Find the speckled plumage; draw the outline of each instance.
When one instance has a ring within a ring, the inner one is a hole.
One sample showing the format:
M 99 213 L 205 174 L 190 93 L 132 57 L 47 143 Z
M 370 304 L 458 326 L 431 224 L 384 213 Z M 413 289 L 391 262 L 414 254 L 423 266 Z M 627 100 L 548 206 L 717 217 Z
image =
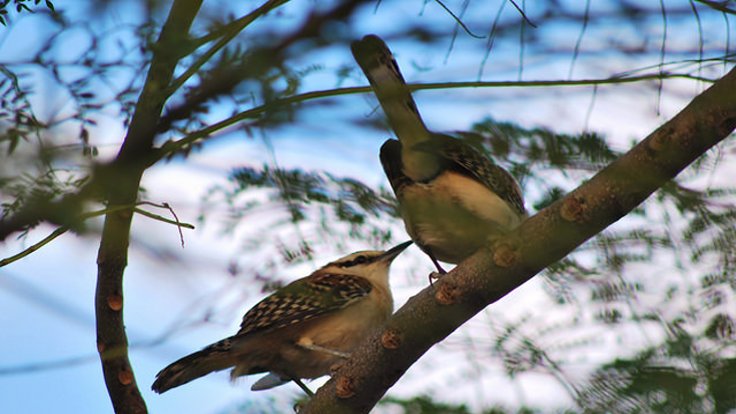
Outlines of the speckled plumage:
M 267 389 L 292 380 L 317 377 L 328 374 L 331 367 L 347 354 L 367 335 L 382 325 L 392 312 L 393 304 L 388 282 L 388 270 L 392 260 L 412 242 L 405 242 L 387 251 L 366 251 L 353 253 L 324 266 L 310 275 L 284 286 L 251 308 L 244 316 L 238 333 L 208 346 L 199 351 L 181 358 L 160 371 L 152 386 L 153 391 L 161 393 L 212 372 L 232 368 L 231 378 L 265 372 L 270 373 L 253 386 L 253 390 Z
M 369 294 L 372 289 L 371 282 L 363 277 L 328 273 L 317 273 L 291 283 L 264 299 L 248 311 L 243 318 L 238 335 L 243 335 L 256 332 L 272 330 L 302 322 L 326 313 L 334 311 L 345 307 Z
M 472 146 L 462 141 L 462 139 L 440 134 L 433 134 L 433 140 L 419 143 L 414 146 L 414 150 L 430 152 L 439 155 L 448 168 L 458 169 L 474 177 L 480 181 L 488 188 L 508 203 L 520 214 L 526 214 L 521 190 L 512 175 L 496 164 L 488 157 Z

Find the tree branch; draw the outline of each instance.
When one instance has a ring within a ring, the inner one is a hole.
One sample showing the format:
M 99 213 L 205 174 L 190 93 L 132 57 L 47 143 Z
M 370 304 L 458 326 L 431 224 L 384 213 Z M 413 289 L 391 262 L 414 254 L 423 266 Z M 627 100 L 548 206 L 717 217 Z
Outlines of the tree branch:
M 171 85 L 167 88 L 166 93 L 169 96 L 175 92 L 189 79 L 200 70 L 203 65 L 210 61 L 213 56 L 224 47 L 253 21 L 276 8 L 288 2 L 288 0 L 269 0 L 253 11 L 229 24 L 219 40 L 212 46 L 189 67 L 184 73 L 172 81 Z
M 367 413 L 412 364 L 432 346 L 443 339 L 485 307 L 506 295 L 549 265 L 562 258 L 590 238 L 625 215 L 705 152 L 729 135 L 736 126 L 736 67 L 696 98 L 675 117 L 652 133 L 643 141 L 571 193 L 526 221 L 513 233 L 496 241 L 489 248 L 480 250 L 434 284 L 410 299 L 388 322 L 384 329 L 365 342 L 317 393 L 304 408 L 303 413 Z
M 190 27 L 201 6 L 201 0 L 175 0 L 157 42 L 154 46 L 151 65 L 127 133 L 119 153 L 113 163 L 118 168 L 107 168 L 104 183 L 109 184 L 103 188 L 110 207 L 133 204 L 136 200 L 142 175 L 149 164 L 145 161 L 152 151 L 156 130 L 167 95 L 166 88 L 171 83 L 175 69 L 181 54 L 180 48 L 186 47 Z M 97 343 L 107 389 L 116 413 L 146 413 L 147 409 L 136 383 L 134 374 L 128 358 L 127 341 L 122 313 L 123 303 L 123 273 L 126 266 L 132 216 L 132 208 L 106 214 L 97 260 L 98 270 L 95 303 Z
M 324 27 L 331 23 L 347 20 L 358 6 L 367 2 L 366 0 L 340 1 L 334 8 L 321 12 L 314 12 L 298 27 L 274 44 L 251 48 L 248 52 L 248 57 L 238 64 L 231 62 L 218 70 L 216 74 L 210 73 L 202 77 L 199 85 L 188 92 L 186 101 L 170 109 L 162 118 L 158 128 L 160 132 L 169 130 L 173 122 L 191 117 L 194 112 L 202 109 L 204 104 L 223 94 L 229 93 L 239 84 L 246 79 L 257 79 L 270 70 L 281 66 L 286 54 L 287 49 L 299 41 L 310 39 L 319 39 L 325 34 Z M 175 86 L 180 86 L 203 66 L 207 59 L 211 58 L 254 19 L 286 2 L 282 0 L 272 0 L 247 15 L 235 21 L 233 26 L 228 28 L 227 34 L 194 63 L 190 69 L 173 81 Z M 171 86 L 168 94 L 174 93 Z
M 0 267 L 3 267 L 23 258 L 38 250 L 47 244 L 68 231 L 71 228 L 67 225 L 63 225 L 56 228 L 51 234 L 40 241 L 32 245 L 20 252 L 7 258 L 0 260 Z M 107 209 L 94 211 L 82 214 L 77 221 L 81 222 L 90 218 L 103 215 L 115 211 L 117 211 L 129 208 L 128 206 L 119 206 L 114 209 Z M 186 225 L 182 225 L 182 227 L 191 226 L 190 224 Z

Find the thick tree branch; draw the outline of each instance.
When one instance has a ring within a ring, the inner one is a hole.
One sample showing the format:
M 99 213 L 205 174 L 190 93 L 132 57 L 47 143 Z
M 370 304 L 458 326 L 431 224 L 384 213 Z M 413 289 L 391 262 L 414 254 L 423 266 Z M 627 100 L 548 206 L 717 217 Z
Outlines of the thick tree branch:
M 111 208 L 122 205 L 132 205 L 136 200 L 142 175 L 148 165 L 147 159 L 152 151 L 156 130 L 167 94 L 166 89 L 171 82 L 178 60 L 182 54 L 180 48 L 185 47 L 190 27 L 201 6 L 201 0 L 175 0 L 156 44 L 150 68 L 126 136 L 114 163 L 117 168 L 109 168 L 104 182 L 108 184 L 103 190 Z M 97 343 L 107 388 L 116 413 L 146 413 L 147 409 L 136 383 L 132 368 L 128 359 L 127 340 L 123 319 L 123 275 L 127 260 L 131 220 L 133 215 L 132 208 L 106 214 L 97 260 L 98 269 L 95 305 L 97 336 Z
M 389 321 L 383 330 L 362 345 L 305 407 L 303 413 L 367 413 L 406 370 L 432 346 L 443 339 L 485 307 L 501 298 L 605 228 L 620 219 L 705 152 L 729 135 L 736 126 L 736 67 L 695 99 L 675 117 L 655 131 L 643 141 L 570 194 L 529 219 L 516 231 L 473 255 L 434 284 L 410 299 Z

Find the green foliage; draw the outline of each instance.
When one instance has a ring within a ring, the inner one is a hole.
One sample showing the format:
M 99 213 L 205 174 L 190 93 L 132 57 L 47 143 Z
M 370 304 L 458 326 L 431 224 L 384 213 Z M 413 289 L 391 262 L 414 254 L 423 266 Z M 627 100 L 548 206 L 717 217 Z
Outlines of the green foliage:
M 372 246 L 380 246 L 395 241 L 391 227 L 398 217 L 396 202 L 393 194 L 384 189 L 376 190 L 356 179 L 348 177 L 338 177 L 326 172 L 296 169 L 286 170 L 265 165 L 261 168 L 243 167 L 232 171 L 230 175 L 231 185 L 211 188 L 203 200 L 203 213 L 199 216 L 202 222 L 211 220 L 205 212 L 208 205 L 227 205 L 229 218 L 222 227 L 227 232 L 232 232 L 251 218 L 258 217 L 257 222 L 250 225 L 269 229 L 291 227 L 293 234 L 288 242 L 281 239 L 278 232 L 269 231 L 265 234 L 257 231 L 249 232 L 241 244 L 252 253 L 268 245 L 263 242 L 272 236 L 283 262 L 290 263 L 311 257 L 314 250 L 339 247 L 349 239 L 363 241 Z M 269 211 L 268 217 L 262 216 L 264 211 Z
M 407 399 L 404 399 L 390 396 L 382 399 L 379 403 L 379 406 L 384 406 L 394 408 L 399 408 L 403 414 L 469 414 L 473 413 L 482 414 L 509 414 L 513 413 L 522 414 L 533 414 L 539 412 L 530 408 L 523 407 L 516 410 L 511 410 L 498 406 L 480 411 L 471 411 L 465 404 L 448 404 L 435 401 L 431 396 L 423 395 Z
M 683 333 L 668 338 L 661 346 L 649 349 L 629 359 L 619 359 L 600 368 L 592 377 L 585 389 L 581 390 L 578 403 L 586 409 L 595 412 L 673 412 L 677 413 L 706 412 L 726 413 L 736 409 L 736 384 L 733 380 L 736 376 L 736 359 L 720 357 L 715 353 L 698 351 L 694 343 L 698 340 Z
M 386 215 L 397 217 L 395 200 L 391 194 L 384 190 L 376 191 L 356 179 L 348 178 L 339 178 L 325 172 L 306 172 L 300 169 L 292 170 L 274 169 L 266 165 L 260 170 L 248 167 L 243 167 L 232 172 L 231 179 L 237 184 L 237 188 L 226 196 L 231 200 L 239 194 L 255 188 L 268 188 L 277 190 L 271 198 L 272 202 L 280 202 L 288 206 L 292 222 L 305 221 L 307 205 L 320 204 L 332 208 L 335 216 L 340 220 L 353 225 L 363 225 L 367 215 L 375 216 Z
M 584 132 L 576 135 L 557 133 L 546 128 L 525 128 L 510 122 L 498 122 L 489 117 L 473 125 L 473 132 L 485 137 L 484 141 L 491 155 L 500 159 L 521 159 L 528 168 L 540 164 L 565 171 L 572 169 L 595 171 L 622 155 L 611 149 L 604 136 L 593 132 Z
M 28 96 L 31 91 L 22 87 L 18 76 L 10 70 L 4 66 L 0 64 L 0 144 L 7 143 L 6 154 L 11 155 L 16 149 L 21 140 L 27 140 L 43 126 L 36 118 L 33 112 Z

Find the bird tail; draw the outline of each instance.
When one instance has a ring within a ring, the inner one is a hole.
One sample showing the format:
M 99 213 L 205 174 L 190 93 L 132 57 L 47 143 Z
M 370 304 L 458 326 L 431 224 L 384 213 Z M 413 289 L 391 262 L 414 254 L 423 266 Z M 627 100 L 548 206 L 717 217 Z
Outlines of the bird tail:
M 409 88 L 406 84 L 392 55 L 390 50 L 380 38 L 374 35 L 369 35 L 351 45 L 351 49 L 355 59 L 370 82 L 388 120 L 390 125 L 405 148 L 410 148 L 417 142 L 428 139 L 429 133 L 417 109 Z
M 235 365 L 235 361 L 231 351 L 233 336 L 210 345 L 197 352 L 186 356 L 174 362 L 159 372 L 151 388 L 158 393 L 163 393 L 170 389 L 189 382 L 212 372 L 219 371 Z

